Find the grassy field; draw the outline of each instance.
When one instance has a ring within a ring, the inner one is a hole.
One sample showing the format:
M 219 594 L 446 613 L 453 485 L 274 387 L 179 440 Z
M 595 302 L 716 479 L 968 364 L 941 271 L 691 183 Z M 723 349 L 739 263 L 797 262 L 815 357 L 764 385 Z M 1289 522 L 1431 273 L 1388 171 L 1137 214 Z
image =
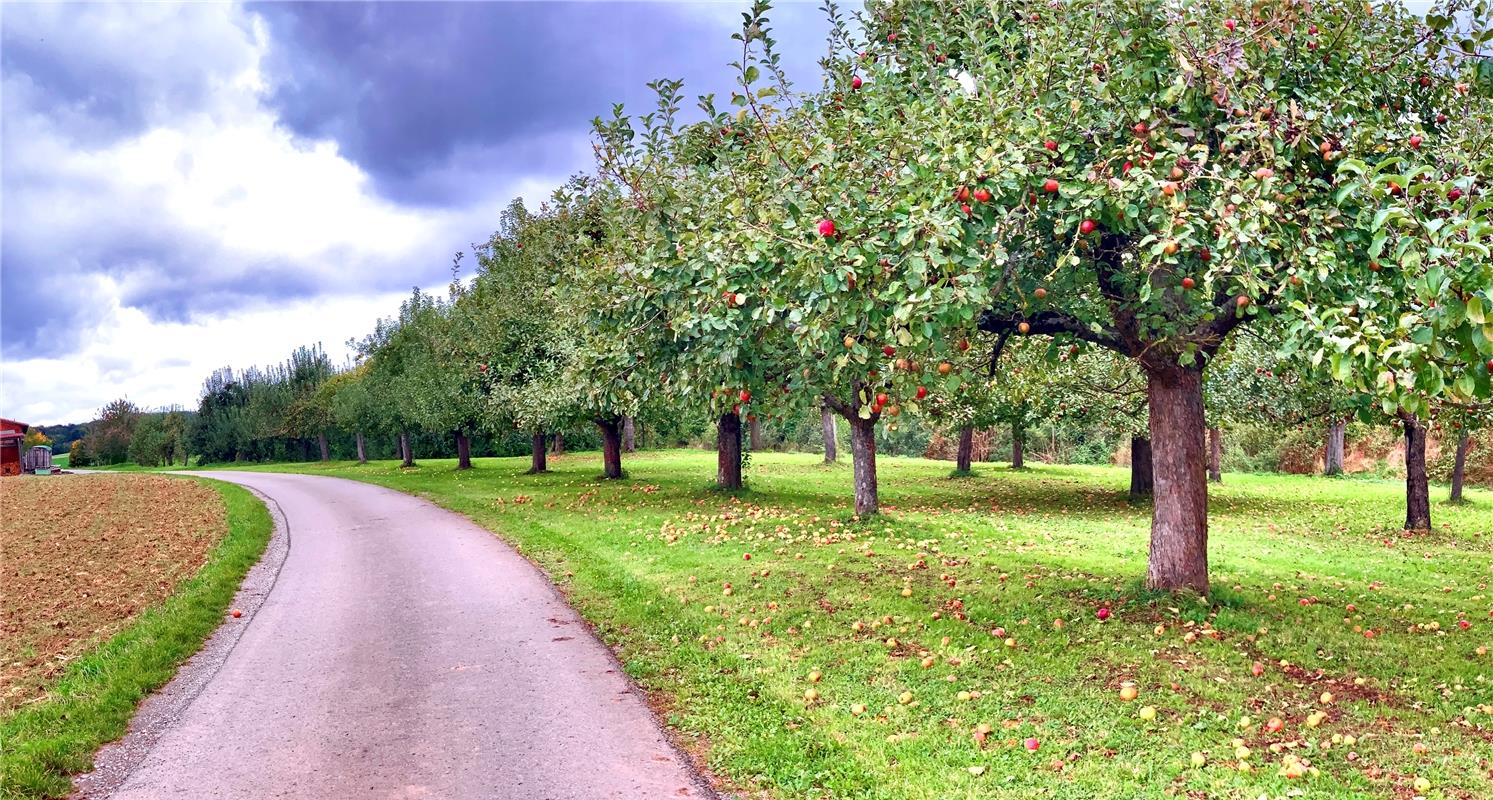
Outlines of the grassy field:
M 984 464 L 973 478 L 950 480 L 947 462 L 883 459 L 881 481 L 887 515 L 867 524 L 849 520 L 849 465 L 821 467 L 814 455 L 753 455 L 749 491 L 733 497 L 712 492 L 713 453 L 671 452 L 629 456 L 629 481 L 598 482 L 599 461 L 585 454 L 553 459 L 551 475 L 526 476 L 527 460 L 480 460 L 470 473 L 438 460 L 404 471 L 391 462 L 276 467 L 364 480 L 419 494 L 487 525 L 544 567 L 606 639 L 670 724 L 725 785 L 748 796 L 864 798 L 1247 798 L 1287 796 L 1472 798 L 1493 796 L 1493 591 L 1493 492 L 1473 491 L 1468 506 L 1435 505 L 1436 531 L 1419 538 L 1402 536 L 1402 486 L 1396 482 L 1229 474 L 1213 492 L 1211 552 L 1215 591 L 1207 600 L 1150 596 L 1142 591 L 1149 511 L 1126 504 L 1123 469 L 1043 466 L 1020 472 Z
M 242 488 L 213 481 L 141 475 L 78 475 L 37 478 L 7 478 L 0 487 L 0 517 L 3 523 L 5 588 L 0 594 L 0 654 L 5 686 L 0 716 L 0 798 L 62 797 L 70 791 L 70 775 L 88 768 L 97 747 L 122 735 L 139 701 L 166 682 L 219 624 L 245 573 L 257 561 L 270 537 L 271 523 L 263 504 Z

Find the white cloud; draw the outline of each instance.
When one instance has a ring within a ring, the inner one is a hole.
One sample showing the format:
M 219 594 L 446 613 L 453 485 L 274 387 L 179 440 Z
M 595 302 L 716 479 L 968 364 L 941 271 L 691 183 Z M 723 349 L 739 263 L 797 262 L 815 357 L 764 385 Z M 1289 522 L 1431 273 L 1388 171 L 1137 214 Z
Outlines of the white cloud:
M 395 312 L 403 293 L 311 299 L 282 305 L 243 309 L 230 315 L 204 316 L 185 323 L 157 323 L 138 310 L 113 304 L 93 333 L 96 338 L 68 357 L 9 360 L 0 366 L 0 393 L 5 399 L 6 415 L 34 425 L 90 420 L 107 401 L 123 396 L 145 409 L 177 405 L 194 409 L 202 382 L 215 368 L 261 366 L 285 359 L 296 346 L 321 343 L 335 364 L 345 363 L 352 355 L 345 342 L 370 330 L 375 319 Z
M 370 331 L 377 316 L 392 314 L 412 283 L 444 284 L 451 252 L 486 238 L 510 197 L 521 193 L 531 204 L 543 199 L 565 176 L 530 175 L 496 187 L 459 208 L 407 208 L 379 197 L 365 172 L 339 153 L 335 142 L 298 139 L 281 126 L 266 102 L 260 64 L 267 51 L 263 21 L 237 7 L 90 6 L 76 24 L 50 9 L 23 16 L 19 32 L 8 17 L 7 36 L 49 37 L 145 80 L 171 81 L 177 72 L 215 65 L 206 95 L 184 90 L 141 91 L 145 123 L 122 136 L 79 136 L 88 102 L 61 105 L 27 74 L 5 74 L 5 234 L 8 262 L 7 290 L 71 305 L 50 337 L 77 337 L 66 355 L 9 341 L 0 371 L 0 402 L 5 414 L 37 425 L 87 420 L 107 401 L 124 395 L 141 406 L 194 405 L 202 381 L 215 367 L 265 364 L 284 359 L 294 346 L 321 341 L 339 362 L 347 339 Z

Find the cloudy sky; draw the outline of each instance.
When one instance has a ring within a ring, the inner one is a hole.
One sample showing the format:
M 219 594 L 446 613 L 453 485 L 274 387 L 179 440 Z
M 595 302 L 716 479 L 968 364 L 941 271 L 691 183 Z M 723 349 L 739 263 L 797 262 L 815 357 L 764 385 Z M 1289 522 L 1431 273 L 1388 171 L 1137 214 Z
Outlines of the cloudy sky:
M 107 401 L 123 395 L 141 406 L 195 405 L 202 380 L 213 368 L 277 362 L 297 345 L 320 342 L 341 362 L 346 340 L 366 332 L 414 286 L 438 287 L 448 279 L 451 254 L 488 238 L 503 206 L 515 195 L 535 204 L 570 173 L 590 167 L 589 121 L 620 101 L 636 112 L 648 106 L 647 80 L 681 77 L 689 94 L 728 91 L 743 0 L 705 3 L 296 3 L 213 5 L 3 4 L 0 13 L 0 414 L 34 424 L 86 421 Z M 825 27 L 816 2 L 781 3 L 773 16 L 792 76 L 813 85 Z

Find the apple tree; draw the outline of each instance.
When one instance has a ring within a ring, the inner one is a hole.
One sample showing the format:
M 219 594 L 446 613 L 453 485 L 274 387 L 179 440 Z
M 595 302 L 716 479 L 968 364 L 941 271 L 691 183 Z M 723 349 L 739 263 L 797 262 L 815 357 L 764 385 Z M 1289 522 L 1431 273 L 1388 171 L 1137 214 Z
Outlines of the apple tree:
M 869 40 L 830 63 L 831 80 L 861 87 L 842 110 L 859 132 L 896 124 L 924 133 L 924 144 L 902 168 L 942 187 L 944 220 L 957 225 L 969 253 L 996 251 L 980 280 L 992 290 L 981 324 L 986 330 L 1088 342 L 1133 359 L 1146 376 L 1155 491 L 1147 585 L 1158 589 L 1208 590 L 1206 457 L 1203 373 L 1236 328 L 1262 318 L 1314 309 L 1363 309 L 1364 286 L 1375 286 L 1395 308 L 1421 283 L 1452 280 L 1435 263 L 1448 257 L 1426 226 L 1457 229 L 1446 235 L 1459 242 L 1475 237 L 1469 226 L 1438 222 L 1447 209 L 1400 201 L 1423 182 L 1395 160 L 1421 161 L 1434 149 L 1448 165 L 1469 162 L 1473 153 L 1451 118 L 1467 109 L 1470 93 L 1458 88 L 1483 70 L 1475 51 L 1487 37 L 1485 3 L 1455 3 L 1422 18 L 1394 4 L 1291 4 L 1244 6 L 1223 0 L 1178 4 L 1060 3 L 925 4 L 897 0 L 868 4 L 863 20 Z M 1389 209 L 1420 258 L 1401 259 L 1395 277 L 1376 284 L 1372 263 Z M 1455 277 L 1464 295 L 1488 289 L 1488 275 L 1469 268 Z M 1348 366 L 1359 375 L 1380 369 L 1363 356 Z M 920 195 L 883 181 L 902 203 Z M 1466 43 L 1447 36 L 1455 12 Z M 1082 47 L 1053 47 L 1082 31 Z

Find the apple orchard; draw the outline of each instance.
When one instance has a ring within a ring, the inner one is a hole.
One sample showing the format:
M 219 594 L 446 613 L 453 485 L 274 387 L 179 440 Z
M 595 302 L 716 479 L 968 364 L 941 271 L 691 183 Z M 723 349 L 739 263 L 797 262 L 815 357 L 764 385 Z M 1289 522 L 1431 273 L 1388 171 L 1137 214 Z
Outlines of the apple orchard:
M 682 408 L 704 409 L 717 428 L 719 486 L 743 487 L 743 437 L 762 419 L 838 415 L 849 426 L 855 516 L 878 514 L 877 433 L 916 415 L 962 434 L 960 468 L 968 469 L 969 430 L 992 424 L 1030 425 L 1071 405 L 1126 421 L 1133 436 L 1133 489 L 1153 501 L 1147 586 L 1208 593 L 1208 468 L 1214 415 L 1323 407 L 1400 426 L 1407 440 L 1407 529 L 1431 527 L 1424 449 L 1430 425 L 1486 425 L 1493 402 L 1493 202 L 1489 202 L 1493 80 L 1486 1 L 1454 0 L 1417 15 L 1392 2 L 1034 2 L 993 0 L 975 3 L 871 2 L 853 18 L 828 4 L 831 27 L 821 86 L 803 89 L 783 70 L 764 1 L 744 13 L 730 96 L 688 98 L 681 82 L 656 80 L 657 108 L 595 120 L 596 170 L 571 180 L 537 211 L 515 202 L 478 256 L 478 280 L 441 299 L 417 294 L 361 344 L 362 364 L 322 398 L 325 419 L 358 430 L 455 430 L 465 465 L 465 432 L 477 427 L 522 431 L 533 440 L 533 470 L 544 471 L 547 436 L 583 421 L 598 426 L 606 478 L 620 478 L 631 417 Z M 1099 382 L 1133 389 L 1078 400 L 1070 387 Z

